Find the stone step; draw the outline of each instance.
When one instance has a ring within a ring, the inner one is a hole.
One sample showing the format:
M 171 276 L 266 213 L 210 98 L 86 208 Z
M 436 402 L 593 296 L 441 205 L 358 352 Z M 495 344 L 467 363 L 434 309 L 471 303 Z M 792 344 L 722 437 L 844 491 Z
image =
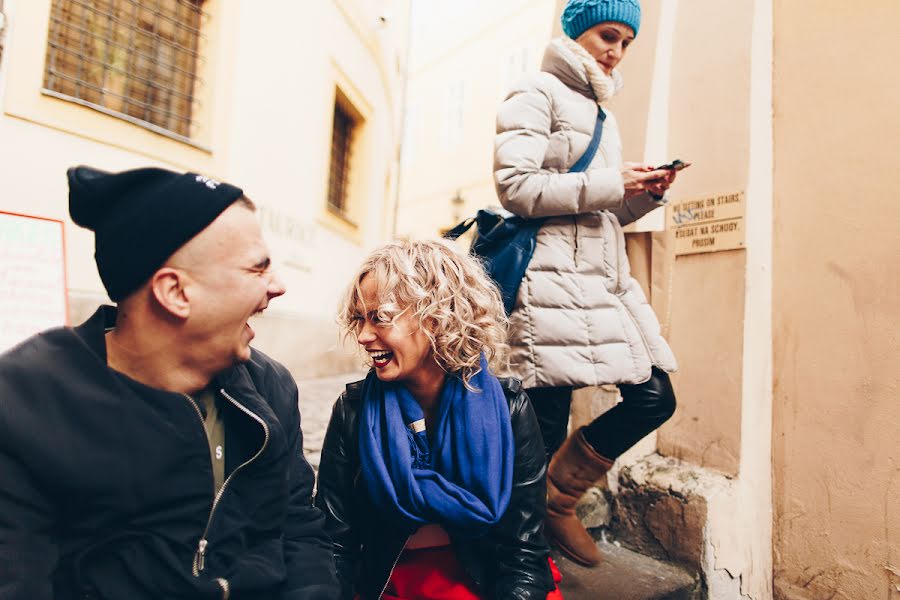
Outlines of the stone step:
M 586 569 L 554 553 L 554 558 L 563 574 L 561 589 L 566 600 L 698 600 L 702 597 L 697 591 L 700 586 L 695 579 L 685 571 L 671 565 L 632 551 L 601 539 L 597 544 L 606 560 L 595 569 Z M 318 467 L 321 446 L 333 403 L 343 390 L 346 383 L 361 379 L 366 373 L 358 372 L 334 376 L 299 380 L 300 404 L 304 437 L 304 452 L 314 468 Z M 577 509 L 580 518 L 593 532 L 609 528 L 612 510 L 603 492 L 595 488 L 590 490 Z
M 553 551 L 553 557 L 563 576 L 560 588 L 565 600 L 697 600 L 701 598 L 698 581 L 687 572 L 679 568 L 605 541 L 598 541 L 598 547 L 605 559 L 596 568 L 585 568 L 560 555 L 558 551 Z
M 328 422 L 330 418 L 333 405 L 348 383 L 360 380 L 367 374 L 363 371 L 322 377 L 296 380 L 299 390 L 299 406 L 301 414 L 301 425 L 303 433 L 303 451 L 308 461 L 314 469 L 318 469 L 322 445 Z

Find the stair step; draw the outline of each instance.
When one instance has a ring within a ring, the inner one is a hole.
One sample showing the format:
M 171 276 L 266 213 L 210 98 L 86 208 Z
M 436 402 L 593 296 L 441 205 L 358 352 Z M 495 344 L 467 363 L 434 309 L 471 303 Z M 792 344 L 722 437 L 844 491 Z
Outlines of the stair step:
M 565 600 L 694 600 L 699 597 L 697 581 L 687 572 L 678 567 L 646 556 L 608 542 L 601 541 L 597 544 L 604 558 L 601 564 L 594 568 L 585 568 L 564 557 L 555 549 L 552 556 L 563 576 L 560 588 Z

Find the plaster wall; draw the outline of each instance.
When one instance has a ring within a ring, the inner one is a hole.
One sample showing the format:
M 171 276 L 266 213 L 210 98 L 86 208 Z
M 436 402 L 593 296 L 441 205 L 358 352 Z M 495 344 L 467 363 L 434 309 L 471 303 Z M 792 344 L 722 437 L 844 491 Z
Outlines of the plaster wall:
M 900 4 L 892 0 L 871 1 L 862 6 L 833 1 L 775 0 L 775 124 L 774 351 L 775 411 L 774 418 L 775 596 L 784 600 L 900 598 L 900 462 L 896 432 L 900 431 L 900 355 L 897 337 L 900 285 L 900 209 L 896 188 L 896 145 L 900 135 L 900 81 L 894 76 L 900 45 Z
M 671 319 L 669 339 L 679 361 L 679 371 L 672 378 L 680 405 L 673 418 L 659 430 L 659 452 L 733 476 L 739 471 L 743 331 L 746 255 L 742 250 L 676 257 L 671 280 Z M 715 0 L 697 0 L 678 4 L 672 63 L 667 160 L 678 158 L 693 161 L 694 165 L 680 174 L 670 195 L 676 200 L 748 189 L 751 42 L 753 2 L 746 1 L 731 3 L 727 12 Z
M 404 142 L 398 223 L 398 234 L 417 237 L 433 236 L 485 206 L 498 204 L 492 178 L 493 149 L 496 109 L 512 85 L 526 73 L 538 70 L 552 28 L 554 0 L 500 0 L 489 3 L 482 2 L 465 9 L 455 6 L 447 13 L 427 0 L 419 0 L 414 28 L 408 101 L 407 128 Z M 458 192 L 462 202 L 458 204 L 451 202 Z
M 365 252 L 388 235 L 388 215 L 396 181 L 395 166 L 408 0 L 345 0 L 259 3 L 210 0 L 204 5 L 210 16 L 205 29 L 204 91 L 197 144 L 192 146 L 162 136 L 116 118 L 40 93 L 50 0 L 6 0 L 9 28 L 0 76 L 0 210 L 61 219 L 66 225 L 70 320 L 76 322 L 106 298 L 93 261 L 93 235 L 68 221 L 65 168 L 82 163 L 113 171 L 151 165 L 199 172 L 240 185 L 260 207 L 260 217 L 276 268 L 289 289 L 258 322 L 256 345 L 283 362 L 298 376 L 346 372 L 358 367 L 357 358 L 342 349 L 334 321 L 338 298 Z M 334 102 L 338 92 L 348 99 L 362 122 L 352 151 L 349 219 L 338 218 L 325 209 Z M 392 17 L 384 24 L 378 19 L 379 13 Z
M 714 487 L 699 493 L 706 505 L 706 521 L 703 527 L 703 574 L 711 598 L 772 598 L 771 375 L 772 168 L 772 9 L 770 0 L 758 0 L 730 4 L 727 12 L 716 2 L 679 2 L 672 71 L 668 148 L 680 157 L 695 162 L 677 181 L 677 199 L 746 190 L 745 241 L 747 249 L 677 257 L 673 273 L 670 340 L 679 359 L 681 371 L 673 378 L 680 405 L 675 417 L 658 432 L 659 452 L 727 475 Z

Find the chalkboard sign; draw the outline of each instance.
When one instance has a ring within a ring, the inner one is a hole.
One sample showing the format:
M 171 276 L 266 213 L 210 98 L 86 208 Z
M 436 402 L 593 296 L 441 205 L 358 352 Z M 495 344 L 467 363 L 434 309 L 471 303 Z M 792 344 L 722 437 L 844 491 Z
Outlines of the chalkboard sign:
M 67 287 L 66 283 L 64 229 L 61 221 L 17 214 L 0 211 L 0 352 L 5 351 L 30 336 L 42 330 L 67 324 Z

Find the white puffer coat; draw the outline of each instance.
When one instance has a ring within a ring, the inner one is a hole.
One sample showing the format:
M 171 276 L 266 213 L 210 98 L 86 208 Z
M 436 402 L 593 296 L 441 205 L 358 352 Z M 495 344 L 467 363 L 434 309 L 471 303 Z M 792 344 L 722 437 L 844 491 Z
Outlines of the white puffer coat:
M 661 205 L 646 193 L 623 202 L 624 188 L 620 170 L 622 159 L 621 141 L 616 120 L 608 111 L 599 149 L 588 170 L 577 174 L 567 172 L 587 149 L 596 123 L 598 107 L 621 87 L 618 73 L 607 77 L 581 47 L 564 37 L 551 41 L 544 56 L 542 72 L 525 79 L 513 89 L 498 110 L 494 163 L 495 186 L 504 208 L 527 218 L 549 217 L 538 234 L 536 249 L 520 288 L 510 322 L 511 370 L 527 387 L 572 386 L 579 387 L 615 383 L 641 383 L 649 378 L 652 364 L 670 372 L 678 368 L 673 353 L 661 335 L 659 323 L 639 284 L 631 277 L 622 227 Z

